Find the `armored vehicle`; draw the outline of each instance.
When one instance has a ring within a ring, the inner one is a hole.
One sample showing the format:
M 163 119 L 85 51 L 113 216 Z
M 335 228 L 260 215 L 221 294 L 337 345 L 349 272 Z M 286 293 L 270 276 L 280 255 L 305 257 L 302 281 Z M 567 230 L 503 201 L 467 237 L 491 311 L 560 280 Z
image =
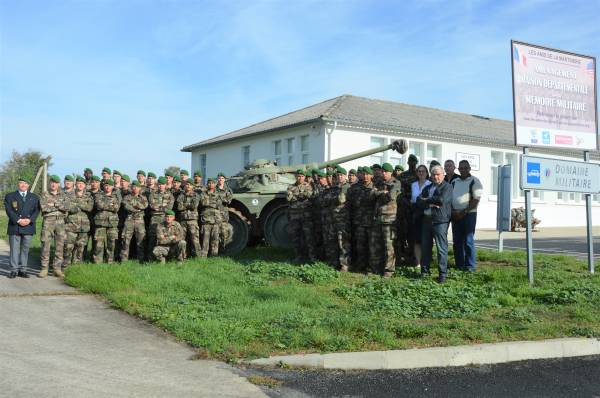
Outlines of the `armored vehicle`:
M 229 187 L 233 192 L 233 199 L 229 207 L 229 221 L 233 228 L 233 239 L 225 248 L 226 254 L 235 254 L 244 249 L 247 245 L 257 243 L 264 239 L 266 245 L 287 247 L 291 244 L 287 230 L 287 208 L 286 193 L 289 185 L 295 183 L 295 172 L 299 169 L 325 168 L 329 165 L 340 164 L 349 161 L 392 149 L 402 154 L 407 151 L 407 142 L 403 140 L 397 140 L 388 145 L 367 150 L 321 163 L 303 164 L 292 166 L 278 166 L 273 162 L 261 159 L 253 161 L 245 170 L 230 178 L 227 183 Z

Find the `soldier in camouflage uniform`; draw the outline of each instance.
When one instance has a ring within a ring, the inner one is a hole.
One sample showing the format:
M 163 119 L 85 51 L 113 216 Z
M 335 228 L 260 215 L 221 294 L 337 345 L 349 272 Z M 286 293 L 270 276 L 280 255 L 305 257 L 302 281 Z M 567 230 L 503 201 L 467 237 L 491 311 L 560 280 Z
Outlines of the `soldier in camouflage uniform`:
M 216 189 L 216 185 L 213 179 L 208 179 L 206 189 L 200 193 L 201 217 L 201 230 L 202 238 L 201 257 L 206 258 L 210 251 L 211 256 L 218 255 L 220 235 L 221 213 L 220 208 L 222 199 Z
M 195 171 L 194 174 L 193 179 L 194 177 L 193 185 L 194 183 L 194 189 L 197 193 L 201 193 L 205 188 L 205 187 L 202 182 L 202 176 L 200 172 L 199 171 Z
M 361 184 L 353 202 L 353 207 L 357 208 L 355 219 L 355 227 L 352 232 L 355 238 L 356 266 L 357 271 L 365 271 L 372 273 L 377 271 L 379 256 L 376 256 L 371 245 L 373 232 L 375 203 L 374 198 L 370 195 L 374 186 L 372 182 L 373 178 L 373 170 L 367 166 L 362 168 Z
M 96 212 L 94 219 L 95 229 L 94 239 L 95 247 L 93 258 L 93 263 L 102 263 L 106 258 L 106 262 L 110 264 L 114 262 L 114 254 L 116 242 L 118 238 L 118 212 L 121 202 L 118 196 L 113 194 L 114 182 L 112 179 L 105 180 L 103 192 L 96 195 L 94 201 L 94 205 Z
M 86 189 L 88 192 L 91 188 L 91 182 L 93 174 L 93 172 L 91 168 L 85 168 L 84 171 L 83 175 L 85 179 L 86 185 Z
M 341 167 L 337 167 L 333 178 L 334 184 L 327 192 L 327 202 L 331 212 L 331 228 L 329 228 L 330 235 L 326 243 L 326 256 L 329 264 L 343 272 L 347 272 L 349 269 L 351 254 L 351 227 L 348 208 L 347 194 L 350 186 L 346 180 L 346 170 Z
M 158 189 L 157 184 L 157 178 L 156 174 L 152 172 L 148 172 L 146 180 L 146 185 L 145 189 L 142 190 L 145 195 L 149 198 L 150 193 L 155 191 Z
M 95 199 L 95 196 L 102 193 L 101 186 L 101 180 L 99 176 L 94 175 L 91 179 L 89 192 L 93 200 Z M 93 253 L 95 248 L 95 242 L 93 238 L 95 233 L 95 228 L 94 219 L 96 211 L 94 207 L 88 215 L 90 222 L 90 231 L 88 235 L 88 241 L 91 240 L 92 242 L 92 246 L 91 253 Z M 84 253 L 84 258 L 91 260 L 92 255 L 88 254 L 87 251 L 89 245 L 90 244 L 86 243 Z
M 121 261 L 127 261 L 129 257 L 131 242 L 135 235 L 137 257 L 140 262 L 144 260 L 145 254 L 145 243 L 146 231 L 144 218 L 145 210 L 148 206 L 148 199 L 140 193 L 142 187 L 139 181 L 134 181 L 131 186 L 131 193 L 125 196 L 121 207 L 125 212 L 125 217 L 123 229 L 121 233 L 121 253 L 120 255 Z
M 187 246 L 192 251 L 193 249 L 192 256 L 201 256 L 200 237 L 200 230 L 198 222 L 199 215 L 198 210 L 200 202 L 200 195 L 194 191 L 194 187 L 191 181 L 184 184 L 184 191 L 180 194 L 176 200 L 177 219 L 184 231 L 184 236 L 186 240 Z
M 183 193 L 183 190 L 181 181 L 180 177 L 176 175 L 176 176 L 173 177 L 173 185 L 171 189 L 171 194 L 172 192 L 175 202 L 176 202 L 179 195 Z
M 394 170 L 393 177 L 399 180 L 402 173 L 403 171 L 404 173 L 404 168 L 400 165 L 396 165 L 394 168 Z
M 64 177 L 63 186 L 63 192 L 66 194 L 70 195 L 74 193 L 74 189 L 75 181 L 74 177 L 71 175 L 67 175 Z
M 315 247 L 315 254 L 318 260 L 325 260 L 323 244 L 323 236 L 322 213 L 321 205 L 322 193 L 328 188 L 326 176 L 324 172 L 317 170 L 317 179 L 315 184 L 313 184 L 313 195 L 311 199 L 311 204 L 310 208 L 312 216 L 312 222 L 314 231 L 313 236 L 317 237 L 313 239 Z
M 155 258 L 163 264 L 165 264 L 167 259 L 173 258 L 177 258 L 178 262 L 182 262 L 185 258 L 186 248 L 186 243 L 183 229 L 179 223 L 175 219 L 175 214 L 173 210 L 167 210 L 165 213 L 164 221 L 157 225 L 156 232 L 157 244 L 153 249 L 153 254 Z
M 164 221 L 164 216 L 167 210 L 173 210 L 174 198 L 171 192 L 167 190 L 166 182 L 167 183 L 166 178 L 161 176 L 158 180 L 158 189 L 155 191 L 150 191 L 148 198 L 150 214 L 150 219 L 148 233 L 148 254 L 152 253 L 153 248 L 156 244 L 156 227 Z
M 373 248 L 372 263 L 378 264 L 377 271 L 386 278 L 391 277 L 395 270 L 395 252 L 394 248 L 396 233 L 397 199 L 401 192 L 400 183 L 392 178 L 393 168 L 389 163 L 382 164 L 382 175 L 381 182 L 375 185 L 370 194 L 375 202 L 375 212 L 374 225 L 371 246 Z
M 327 187 L 319 193 L 318 200 L 321 216 L 322 243 L 324 260 L 326 261 L 330 261 L 331 255 L 330 247 L 335 244 L 334 239 L 335 235 L 333 227 L 333 215 L 329 199 L 330 199 L 329 192 L 333 186 L 333 171 L 330 170 L 326 172 Z
M 286 197 L 288 204 L 288 233 L 294 245 L 295 255 L 295 262 L 304 262 L 307 254 L 310 261 L 316 261 L 316 256 L 313 239 L 313 235 L 312 215 L 310 209 L 310 203 L 312 196 L 312 188 L 305 180 L 306 176 L 303 170 L 299 169 L 296 172 L 296 182 L 288 187 Z
M 400 174 L 399 179 L 401 186 L 402 193 L 398 201 L 397 220 L 397 236 L 396 251 L 398 256 L 404 257 L 405 261 L 410 264 L 416 264 L 416 259 L 414 256 L 414 242 L 409 237 L 408 229 L 412 218 L 411 207 L 411 187 L 413 182 L 417 181 L 416 167 L 419 159 L 412 153 L 408 158 L 408 170 Z
M 86 191 L 86 180 L 82 177 L 77 177 L 76 182 L 76 188 L 73 194 L 69 196 L 70 205 L 65 227 L 66 233 L 66 240 L 64 256 L 65 261 L 64 266 L 66 267 L 74 263 L 83 262 L 84 250 L 87 244 L 90 227 L 90 223 L 89 214 L 92 210 L 94 206 L 94 200 L 91 194 Z
M 351 185 L 355 184 L 358 180 L 358 177 L 357 170 L 353 169 L 350 169 L 348 172 L 348 183 Z
M 216 190 L 219 194 L 220 198 L 221 224 L 220 227 L 220 241 L 223 248 L 229 244 L 233 237 L 233 228 L 229 221 L 229 209 L 228 207 L 233 198 L 233 194 L 230 188 L 225 185 L 226 176 L 222 173 L 218 173 Z
M 140 185 L 141 191 L 146 185 L 146 174 L 144 170 L 138 170 L 136 176 L 136 178 Z M 142 192 L 141 192 L 142 194 L 144 193 Z
M 101 173 L 101 181 L 100 188 L 103 193 L 104 191 L 104 187 L 103 189 L 104 183 L 104 182 L 111 178 L 112 174 L 112 172 L 110 168 L 106 167 L 104 167 Z
M 186 170 L 185 169 L 181 169 L 180 172 L 180 180 L 182 184 L 188 182 L 189 180 L 189 172 Z M 191 180 L 190 183 L 192 182 Z
M 125 173 L 122 177 L 121 182 L 121 191 L 123 198 L 131 193 L 131 181 L 130 177 L 126 174 Z
M 53 265 L 55 276 L 60 277 L 64 276 L 62 272 L 64 244 L 65 240 L 65 227 L 64 220 L 69 209 L 69 202 L 67 196 L 60 190 L 60 178 L 53 174 L 50 178 L 50 184 L 49 191 L 41 194 L 40 202 L 41 212 L 43 216 L 42 230 L 40 239 L 42 244 L 41 261 L 42 268 L 37 277 L 43 278 L 47 277 L 50 260 L 50 253 L 53 240 L 55 245 L 55 251 Z

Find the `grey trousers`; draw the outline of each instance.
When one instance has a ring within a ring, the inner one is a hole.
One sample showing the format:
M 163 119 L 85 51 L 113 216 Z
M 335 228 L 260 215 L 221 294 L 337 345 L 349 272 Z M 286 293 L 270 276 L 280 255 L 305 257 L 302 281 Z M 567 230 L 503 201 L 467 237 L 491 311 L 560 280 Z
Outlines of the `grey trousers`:
M 9 235 L 10 255 L 10 263 L 12 271 L 18 271 L 20 270 L 25 271 L 27 268 L 29 249 L 33 235 Z

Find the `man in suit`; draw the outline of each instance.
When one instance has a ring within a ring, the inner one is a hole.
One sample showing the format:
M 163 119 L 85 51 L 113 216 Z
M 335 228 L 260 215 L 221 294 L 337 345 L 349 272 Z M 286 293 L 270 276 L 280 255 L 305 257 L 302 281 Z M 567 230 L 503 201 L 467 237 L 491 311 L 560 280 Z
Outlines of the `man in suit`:
M 37 195 L 28 191 L 30 184 L 30 180 L 26 177 L 21 177 L 18 182 L 18 190 L 7 194 L 4 199 L 5 209 L 7 215 L 9 219 L 8 230 L 10 249 L 10 262 L 11 268 L 8 277 L 13 279 L 17 276 L 25 278 L 29 277 L 26 271 L 28 260 L 29 249 L 32 238 L 35 233 L 35 224 L 40 211 L 39 199 Z

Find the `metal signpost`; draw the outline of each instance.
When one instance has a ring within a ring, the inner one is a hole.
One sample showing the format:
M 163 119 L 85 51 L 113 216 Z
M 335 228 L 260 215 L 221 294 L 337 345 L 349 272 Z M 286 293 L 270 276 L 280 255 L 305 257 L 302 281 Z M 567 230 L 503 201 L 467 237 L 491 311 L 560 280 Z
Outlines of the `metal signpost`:
M 497 215 L 497 219 L 498 243 L 498 251 L 503 252 L 503 232 L 510 231 L 511 227 L 511 202 L 512 194 L 511 190 L 512 184 L 512 165 L 505 165 L 503 166 L 498 166 Z
M 599 146 L 597 111 L 596 72 L 596 59 L 592 57 L 511 40 L 511 57 L 515 145 L 523 147 L 520 178 L 525 195 L 526 218 L 527 262 L 529 283 L 533 283 L 532 222 L 531 189 L 573 192 L 580 192 L 586 195 L 586 210 L 588 245 L 588 266 L 590 273 L 594 272 L 591 202 L 591 194 L 600 192 L 600 166 L 589 163 L 589 150 L 597 150 Z M 530 147 L 558 148 L 583 151 L 585 163 L 528 156 Z

